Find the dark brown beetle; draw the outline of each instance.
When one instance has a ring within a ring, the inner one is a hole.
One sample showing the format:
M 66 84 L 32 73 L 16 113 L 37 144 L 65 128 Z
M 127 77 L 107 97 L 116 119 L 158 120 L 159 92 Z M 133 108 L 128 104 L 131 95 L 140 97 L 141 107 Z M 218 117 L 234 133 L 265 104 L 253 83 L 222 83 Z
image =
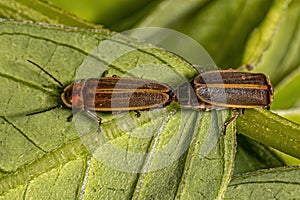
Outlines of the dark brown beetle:
M 226 126 L 232 122 L 239 114 L 237 108 L 265 108 L 269 109 L 272 102 L 274 93 L 273 88 L 268 77 L 261 73 L 255 73 L 243 72 L 235 70 L 217 70 L 201 73 L 195 77 L 190 85 L 186 83 L 180 86 L 176 91 L 176 95 L 183 107 L 201 110 L 218 110 L 231 108 L 235 108 L 234 116 L 224 124 L 224 133 L 226 129 Z
M 107 112 L 133 111 L 145 110 L 153 108 L 163 107 L 169 104 L 175 100 L 174 92 L 170 87 L 162 83 L 156 81 L 136 78 L 105 77 L 104 77 L 98 79 L 96 78 L 84 79 L 78 80 L 71 84 L 65 87 L 61 97 L 64 107 L 72 108 L 74 113 L 85 111 L 99 122 L 98 130 L 100 131 L 101 119 L 94 111 Z M 27 60 L 36 66 L 56 81 L 60 86 L 64 87 L 58 80 L 34 62 Z M 29 114 L 27 115 L 31 115 L 51 110 L 63 106 L 60 105 L 41 111 Z M 71 115 L 67 121 L 71 121 L 72 117 Z

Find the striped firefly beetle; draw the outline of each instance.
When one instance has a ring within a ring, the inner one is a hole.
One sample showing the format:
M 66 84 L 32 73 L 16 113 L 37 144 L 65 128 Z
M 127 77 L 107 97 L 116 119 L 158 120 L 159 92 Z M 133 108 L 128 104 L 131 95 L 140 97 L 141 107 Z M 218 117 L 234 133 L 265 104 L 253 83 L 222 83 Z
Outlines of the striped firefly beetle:
M 27 116 L 36 114 L 51 110 L 56 108 L 60 108 L 64 106 L 68 108 L 72 108 L 75 113 L 82 111 L 86 112 L 92 117 L 98 121 L 98 130 L 100 133 L 101 119 L 95 112 L 97 111 L 102 112 L 136 111 L 167 106 L 168 105 L 175 100 L 174 92 L 170 87 L 165 84 L 156 81 L 136 78 L 105 77 L 100 78 L 94 78 L 78 80 L 64 88 L 64 90 L 61 94 L 61 98 L 63 105 L 56 106 L 45 110 L 28 114 Z M 62 87 L 64 87 L 62 83 L 37 64 L 29 60 L 28 61 L 37 67 L 49 76 Z M 68 119 L 68 121 L 72 121 L 72 114 Z
M 269 109 L 272 102 L 274 93 L 273 88 L 268 77 L 261 73 L 255 73 L 243 72 L 235 70 L 215 70 L 202 73 L 195 77 L 191 84 L 193 92 L 187 84 L 183 84 L 176 92 L 177 98 L 182 99 L 182 106 L 185 107 L 202 110 L 218 110 L 230 108 L 234 108 L 234 116 L 226 122 L 224 123 L 223 134 L 225 134 L 226 128 L 232 121 L 236 119 L 239 113 L 237 109 L 239 108 L 243 109 L 248 108 L 264 108 Z M 190 98 L 186 98 L 194 93 L 198 99 Z

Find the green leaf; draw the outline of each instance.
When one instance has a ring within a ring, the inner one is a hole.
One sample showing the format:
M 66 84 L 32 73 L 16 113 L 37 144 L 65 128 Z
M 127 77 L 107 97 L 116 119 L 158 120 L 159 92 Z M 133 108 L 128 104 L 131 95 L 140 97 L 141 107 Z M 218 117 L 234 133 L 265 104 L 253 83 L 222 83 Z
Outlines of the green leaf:
M 258 170 L 262 169 L 266 169 L 272 167 L 277 167 L 284 166 L 285 164 L 274 152 L 270 151 L 270 148 L 246 137 L 242 135 L 238 135 L 237 139 L 238 145 L 235 162 L 235 166 L 234 173 L 235 175 Z
M 97 122 L 83 113 L 75 115 L 72 124 L 66 121 L 72 110 L 56 109 L 29 116 L 25 115 L 61 104 L 60 95 L 62 88 L 50 77 L 26 60 L 28 59 L 38 64 L 65 85 L 80 77 L 91 76 L 100 77 L 105 69 L 108 70 L 108 76 L 114 75 L 152 79 L 167 83 L 174 88 L 183 81 L 190 80 L 195 76 L 196 72 L 192 66 L 181 58 L 160 49 L 106 30 L 87 30 L 2 20 L 0 24 L 0 61 L 0 86 L 6 90 L 1 90 L 0 127 L 0 144 L 1 161 L 0 196 L 4 199 L 12 198 L 53 199 L 57 198 L 70 199 L 137 198 L 141 199 L 156 198 L 163 199 L 176 198 L 180 199 L 205 197 L 210 198 L 220 198 L 224 195 L 232 173 L 235 150 L 234 124 L 229 125 L 225 136 L 220 136 L 225 121 L 229 118 L 228 111 L 212 112 L 204 112 L 180 109 L 177 105 L 141 112 L 141 118 L 136 118 L 132 112 L 117 115 L 99 113 L 103 119 L 102 134 L 97 132 Z
M 258 50 L 255 54 L 261 54 L 264 56 L 260 59 L 256 59 L 257 67 L 255 70 L 269 75 L 272 83 L 276 86 L 288 75 L 293 71 L 299 68 L 300 58 L 298 53 L 300 49 L 299 25 L 300 1 L 283 1 L 283 4 L 281 1 L 277 1 L 274 7 L 278 9 L 277 13 L 281 13 L 284 8 L 286 11 L 282 17 L 280 17 L 279 25 L 275 33 L 270 37 L 272 42 L 267 45 L 265 49 Z M 268 35 L 269 29 L 273 29 L 271 28 L 274 27 L 272 19 L 271 21 L 266 19 L 265 23 L 258 28 L 257 32 L 261 35 Z M 264 44 L 265 41 L 258 40 L 255 44 Z M 269 17 L 273 17 L 272 12 Z M 250 43 L 249 46 L 256 45 Z M 276 100 L 276 93 L 275 95 L 275 102 Z
M 300 67 L 292 72 L 282 80 L 281 81 L 277 86 L 275 92 L 275 97 L 276 97 L 272 105 L 272 109 L 277 110 L 281 109 L 285 109 L 286 110 L 290 108 L 300 106 L 296 104 L 298 104 L 300 100 L 300 95 L 297 91 L 299 87 L 300 83 Z M 293 112 L 296 113 L 298 112 Z M 299 124 L 299 119 L 298 122 Z
M 282 168 L 273 169 L 267 170 L 263 170 L 234 177 L 233 178 L 226 192 L 225 199 L 296 199 L 299 197 L 300 193 L 299 187 L 300 183 L 298 178 L 295 178 L 300 176 L 300 167 L 284 167 Z
M 285 162 L 284 163 L 288 166 L 296 166 L 300 164 L 300 159 L 293 157 L 287 154 L 281 152 L 275 149 L 272 149 L 275 154 L 279 156 L 277 157 L 280 157 L 281 160 Z
M 243 63 L 250 64 L 255 67 L 261 60 L 264 55 L 269 49 L 276 39 L 278 29 L 282 29 L 281 28 L 282 19 L 287 15 L 287 11 L 288 5 L 290 1 L 286 0 L 280 0 L 274 2 L 269 11 L 262 22 L 257 28 L 253 30 L 249 39 L 248 39 L 246 48 L 244 54 Z M 263 65 L 259 66 L 263 69 L 267 68 Z M 273 67 L 267 67 L 273 69 Z M 270 73 L 265 73 L 268 74 Z
M 1 194 L 0 198 L 9 199 L 13 198 L 20 199 L 23 197 L 40 198 L 42 197 L 55 198 L 59 198 L 64 190 L 64 193 L 63 197 L 70 198 L 75 198 L 77 194 L 77 190 L 81 182 L 81 177 L 84 173 L 86 168 L 84 159 L 88 154 L 87 150 L 82 144 L 79 139 L 75 140 L 55 149 L 49 153 L 44 153 L 43 155 L 35 156 L 35 160 L 27 164 L 22 163 L 33 159 L 26 156 L 34 156 L 34 154 L 26 151 L 30 150 L 35 151 L 31 147 L 26 145 L 26 140 L 18 138 L 10 138 L 2 141 L 4 145 L 9 141 L 13 141 L 17 143 L 10 146 L 16 149 L 23 147 L 23 154 L 19 155 L 15 152 L 9 152 L 9 150 L 4 151 L 1 145 L 1 153 L 5 156 L 9 156 L 9 158 L 5 157 L 2 158 L 1 169 L 4 173 L 1 177 L 0 181 L 1 189 L 0 194 Z M 14 167 L 20 167 L 17 169 L 9 172 L 9 164 Z M 2 163 L 6 162 L 14 158 L 14 163 Z M 5 136 L 4 132 L 1 132 L 1 137 Z M 16 135 L 21 135 L 17 131 Z M 24 155 L 27 157 L 22 158 Z
M 286 110 L 276 110 L 276 113 L 280 115 L 281 116 L 285 117 L 285 118 L 298 124 L 300 124 L 300 109 L 296 107 L 297 108 L 293 108 Z
M 209 124 L 211 124 L 211 120 L 209 119 L 204 121 L 202 121 L 200 126 L 199 137 L 206 134 L 204 142 L 200 143 L 196 140 L 193 141 L 188 153 L 182 178 L 176 197 L 178 199 L 222 199 L 227 188 L 231 175 L 233 167 L 236 141 L 234 130 L 232 126 L 227 128 L 231 128 L 226 132 L 226 136 L 220 136 L 219 146 L 216 150 L 215 147 L 212 152 L 210 152 L 208 156 L 204 156 L 202 152 L 207 145 L 211 146 L 208 148 L 212 148 L 212 142 L 209 142 L 212 132 L 215 128 L 212 129 Z M 220 168 L 223 171 L 217 172 Z M 222 127 L 222 122 L 218 127 Z M 206 117 L 210 114 L 205 113 Z M 210 135 L 206 135 L 209 132 Z M 213 189 L 217 187 L 217 190 Z
M 99 26 L 94 25 L 74 16 L 67 13 L 46 3 L 42 1 L 32 0 L 12 0 L 8 1 L 2 0 L 0 2 L 0 17 L 5 18 L 9 18 L 17 20 L 29 20 L 61 25 L 76 26 L 86 28 L 99 28 Z
M 129 21 L 128 18 L 132 18 L 134 15 L 134 23 L 139 19 L 135 16 L 141 10 L 148 6 L 148 4 L 152 4 L 154 1 L 146 0 L 133 1 L 129 0 L 116 0 L 112 1 L 98 0 L 76 0 L 78 1 L 66 0 L 62 1 L 58 0 L 48 0 L 48 1 L 65 10 L 75 14 L 81 18 L 85 19 L 91 22 L 98 24 L 102 24 L 112 29 L 113 26 L 120 26 L 123 21 Z

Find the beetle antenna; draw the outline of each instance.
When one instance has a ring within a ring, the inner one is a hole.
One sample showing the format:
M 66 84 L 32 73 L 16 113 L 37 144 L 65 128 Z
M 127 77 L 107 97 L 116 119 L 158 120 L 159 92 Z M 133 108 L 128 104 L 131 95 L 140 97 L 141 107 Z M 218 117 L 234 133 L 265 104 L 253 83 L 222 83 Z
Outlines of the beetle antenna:
M 64 106 L 62 105 L 59 105 L 52 107 L 44 110 L 31 113 L 25 115 L 28 116 L 29 116 L 42 113 L 52 110 L 59 108 L 62 108 Z
M 63 88 L 64 87 L 62 83 L 52 75 L 40 66 L 32 61 L 30 60 L 26 60 L 37 67 L 50 77 Z

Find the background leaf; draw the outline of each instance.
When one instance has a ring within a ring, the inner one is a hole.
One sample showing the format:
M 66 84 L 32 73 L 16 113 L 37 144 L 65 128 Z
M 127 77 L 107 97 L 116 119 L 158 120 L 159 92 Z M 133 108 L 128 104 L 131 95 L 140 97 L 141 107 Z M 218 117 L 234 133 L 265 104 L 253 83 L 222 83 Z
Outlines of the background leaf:
M 259 171 L 234 177 L 231 182 L 226 193 L 225 199 L 268 199 L 274 198 L 279 199 L 297 199 L 299 195 L 299 179 L 294 177 L 299 177 L 299 167 L 284 167 L 286 168 L 281 168 L 266 170 Z
M 155 2 L 155 1 L 146 0 L 132 1 L 128 0 L 100 1 L 95 0 L 77 1 L 75 2 L 71 0 L 62 1 L 56 0 L 50 0 L 51 3 L 72 13 L 75 13 L 79 17 L 98 24 L 103 24 L 110 28 L 115 26 L 120 27 L 122 23 L 128 27 L 138 20 L 140 16 L 148 13 L 142 10 L 150 10 L 144 8 L 148 7 L 152 7 L 152 4 L 156 5 L 159 1 Z M 131 23 L 128 21 L 132 21 Z
M 27 0 L 16 0 L 10 1 L 0 0 L 0 17 L 5 18 L 11 18 L 17 20 L 30 20 L 49 23 L 53 24 L 75 26 L 89 28 L 100 28 L 97 26 L 67 13 L 63 11 L 45 3 L 43 1 Z

